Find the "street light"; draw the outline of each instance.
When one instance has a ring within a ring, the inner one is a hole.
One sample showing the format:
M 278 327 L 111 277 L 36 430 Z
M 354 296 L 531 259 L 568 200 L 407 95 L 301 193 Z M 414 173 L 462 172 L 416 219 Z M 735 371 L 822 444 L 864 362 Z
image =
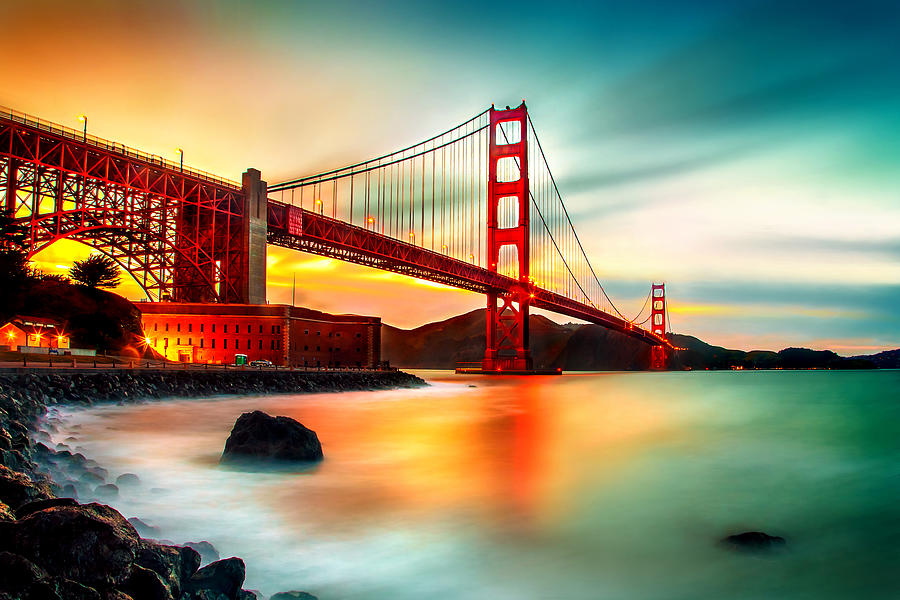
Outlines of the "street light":
M 83 123 L 83 141 L 87 142 L 86 141 L 86 135 L 88 120 L 87 116 L 83 113 L 82 113 L 78 115 L 77 116 L 78 120 Z
M 182 148 L 175 148 L 175 152 L 179 155 L 180 159 L 180 171 L 183 172 L 183 158 L 184 152 Z

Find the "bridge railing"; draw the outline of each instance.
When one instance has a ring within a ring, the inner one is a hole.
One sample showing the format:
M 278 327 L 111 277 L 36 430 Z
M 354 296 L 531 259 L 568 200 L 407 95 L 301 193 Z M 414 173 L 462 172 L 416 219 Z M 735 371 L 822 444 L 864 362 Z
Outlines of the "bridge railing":
M 141 151 L 122 144 L 92 135 L 43 119 L 0 105 L 0 118 L 18 123 L 77 141 L 83 141 L 92 145 L 127 157 L 162 166 L 172 170 L 181 172 L 193 177 L 232 188 L 240 189 L 242 184 L 205 171 L 181 166 L 179 162 L 171 161 L 160 156 Z

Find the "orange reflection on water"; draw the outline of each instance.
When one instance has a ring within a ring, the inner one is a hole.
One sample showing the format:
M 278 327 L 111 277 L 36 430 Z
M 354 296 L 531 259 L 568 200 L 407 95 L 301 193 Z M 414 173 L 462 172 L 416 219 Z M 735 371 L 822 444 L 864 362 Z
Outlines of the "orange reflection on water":
M 637 398 L 610 379 L 603 399 L 589 392 L 587 381 L 574 377 L 563 386 L 538 378 L 479 380 L 475 389 L 465 387 L 450 395 L 432 395 L 427 391 L 400 401 L 355 403 L 334 402 L 298 403 L 281 411 L 316 429 L 325 448 L 326 460 L 311 476 L 291 479 L 270 496 L 271 508 L 291 520 L 294 515 L 308 527 L 313 525 L 302 506 L 314 507 L 316 526 L 334 527 L 361 520 L 432 519 L 436 511 L 475 520 L 518 535 L 539 531 L 565 515 L 577 487 L 585 479 L 614 476 L 617 466 L 642 448 L 648 436 L 654 441 L 667 434 L 660 405 Z

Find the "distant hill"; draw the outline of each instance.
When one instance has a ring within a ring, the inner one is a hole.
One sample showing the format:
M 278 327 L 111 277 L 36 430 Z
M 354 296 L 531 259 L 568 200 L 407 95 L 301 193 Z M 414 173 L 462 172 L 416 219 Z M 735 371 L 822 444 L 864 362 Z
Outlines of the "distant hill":
M 885 351 L 872 355 L 866 355 L 853 357 L 853 359 L 870 361 L 875 364 L 878 368 L 885 369 L 900 369 L 900 349 L 896 349 Z
M 532 357 L 536 368 L 549 369 L 561 368 L 570 371 L 603 370 L 642 370 L 648 368 L 650 355 L 648 346 L 623 334 L 596 325 L 558 324 L 540 315 L 530 315 Z M 460 363 L 475 363 L 483 358 L 486 336 L 486 309 L 478 309 L 446 320 L 427 324 L 414 329 L 406 330 L 387 325 L 382 326 L 382 357 L 396 367 L 453 369 Z M 843 358 L 830 351 L 818 351 L 800 348 L 789 348 L 776 352 L 759 350 L 747 352 L 710 345 L 692 336 L 673 334 L 669 337 L 675 345 L 684 349 L 677 352 L 670 367 L 674 369 L 728 369 L 738 366 L 748 369 L 787 368 L 873 368 L 879 364 L 867 357 Z

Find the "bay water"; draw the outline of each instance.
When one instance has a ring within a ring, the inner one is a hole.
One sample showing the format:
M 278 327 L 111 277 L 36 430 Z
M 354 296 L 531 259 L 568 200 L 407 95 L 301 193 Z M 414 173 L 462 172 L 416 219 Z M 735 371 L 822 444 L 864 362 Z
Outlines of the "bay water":
M 240 556 L 248 566 L 245 588 L 271 593 L 304 589 L 323 600 L 426 599 L 761 599 L 900 598 L 900 371 L 847 372 L 829 371 L 591 373 L 536 377 L 461 376 L 439 371 L 422 371 L 429 387 L 389 391 L 193 399 L 63 410 L 55 440 L 96 460 L 112 474 L 136 473 L 142 483 L 108 502 L 128 517 L 137 516 L 174 543 L 209 540 L 223 557 Z M 253 410 L 291 416 L 319 433 L 326 460 L 307 470 L 247 472 L 218 465 L 226 438 L 239 414 Z M 758 530 L 787 538 L 786 550 L 768 555 L 737 554 L 718 543 L 725 535 Z

